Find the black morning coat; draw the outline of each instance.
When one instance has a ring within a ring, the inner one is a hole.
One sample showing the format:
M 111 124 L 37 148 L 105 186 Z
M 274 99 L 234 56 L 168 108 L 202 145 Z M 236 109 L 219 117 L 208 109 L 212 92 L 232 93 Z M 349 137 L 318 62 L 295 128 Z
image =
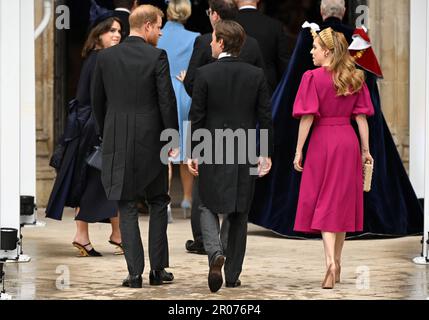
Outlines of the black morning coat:
M 267 16 L 258 10 L 248 8 L 240 10 L 236 18 L 236 21 L 241 24 L 248 35 L 256 39 L 261 50 L 266 68 L 266 76 L 271 95 L 273 93 L 281 79 L 288 65 L 290 58 L 290 53 L 288 52 L 286 35 L 281 22 L 268 16 Z
M 232 57 L 226 57 L 202 67 L 197 70 L 190 116 L 193 134 L 196 130 L 203 128 L 209 130 L 212 136 L 212 141 L 215 141 L 214 134 L 216 129 L 226 130 L 231 128 L 234 132 L 238 129 L 256 129 L 258 122 L 261 129 L 267 129 L 269 133 L 269 147 L 267 156 L 271 155 L 273 130 L 269 94 L 263 70 Z M 239 166 L 237 154 L 237 144 L 235 144 L 233 152 L 235 153 L 234 164 L 200 164 L 199 169 L 200 173 L 199 190 L 202 203 L 213 212 L 219 214 L 226 214 L 238 212 L 247 213 L 253 198 L 255 177 L 250 175 L 251 164 L 248 162 Z M 213 144 L 212 150 L 213 158 L 217 152 Z M 193 141 L 193 147 L 199 146 L 199 141 Z
M 163 166 L 160 159 L 160 152 L 165 143 L 160 140 L 161 132 L 165 129 L 173 129 L 178 130 L 178 121 L 176 100 L 171 81 L 168 60 L 166 52 L 149 45 L 141 37 L 128 37 L 124 42 L 116 46 L 103 50 L 99 55 L 94 75 L 92 95 L 94 114 L 103 138 L 103 160 L 102 181 L 109 200 L 117 200 L 132 201 L 144 196 L 146 187 L 158 176 Z
M 211 44 L 212 38 L 212 33 L 207 33 L 196 38 L 192 55 L 184 83 L 185 88 L 188 94 L 192 97 L 196 71 L 199 68 L 203 66 L 216 61 L 212 56 Z M 254 38 L 247 36 L 239 57 L 241 60 L 257 67 L 265 69 L 265 66 L 262 54 L 257 41 Z

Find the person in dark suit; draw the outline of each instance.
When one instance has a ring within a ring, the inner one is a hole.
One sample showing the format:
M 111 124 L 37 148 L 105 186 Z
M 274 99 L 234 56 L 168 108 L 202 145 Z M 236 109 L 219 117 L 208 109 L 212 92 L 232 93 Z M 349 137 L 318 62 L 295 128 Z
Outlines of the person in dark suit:
M 122 21 L 123 30 L 122 31 L 122 41 L 126 39 L 129 35 L 130 31 L 129 18 L 132 11 L 137 5 L 137 0 L 113 0 L 114 8 L 115 6 L 114 15 Z
M 193 132 L 202 129 L 207 130 L 215 142 L 218 129 L 235 133 L 241 131 L 246 133 L 248 144 L 246 150 L 251 153 L 250 145 L 256 146 L 256 136 L 252 142 L 248 132 L 256 129 L 258 122 L 260 129 L 268 132 L 268 144 L 262 153 L 258 163 L 258 176 L 265 176 L 271 169 L 272 134 L 272 124 L 269 94 L 263 70 L 243 62 L 238 59 L 245 37 L 245 32 L 239 24 L 233 21 L 224 20 L 216 23 L 211 44 L 213 55 L 218 61 L 198 69 L 196 79 L 190 117 Z M 224 149 L 222 161 L 210 159 L 211 163 L 205 163 L 199 158 L 193 156 L 187 163 L 192 175 L 199 175 L 200 183 L 199 188 L 201 204 L 201 226 L 204 244 L 209 260 L 208 284 L 211 292 L 217 292 L 223 284 L 222 269 L 225 261 L 225 275 L 227 287 L 236 287 L 242 285 L 239 279 L 245 254 L 247 234 L 247 219 L 254 192 L 255 176 L 251 175 L 252 166 L 246 154 L 242 154 L 240 142 L 224 148 L 223 139 L 220 145 L 211 146 L 215 150 Z M 229 222 L 226 253 L 220 238 L 219 214 L 226 214 L 225 219 Z M 229 155 L 234 155 L 233 161 L 227 161 Z M 244 157 L 246 161 L 238 161 Z
M 123 28 L 122 35 L 122 42 L 129 36 L 130 31 L 129 18 L 132 11 L 139 5 L 137 0 L 114 0 L 113 3 L 115 8 L 114 15 L 122 21 Z M 146 202 L 144 198 L 141 198 L 138 204 L 139 212 L 144 214 L 148 214 L 148 210 Z
M 247 34 L 255 38 L 258 42 L 263 55 L 266 68 L 266 75 L 271 94 L 274 92 L 286 69 L 290 58 L 287 48 L 287 44 L 286 35 L 282 23 L 261 13 L 257 8 L 259 0 L 235 0 L 239 8 L 239 12 L 236 21 L 242 25 Z
M 193 86 L 196 72 L 198 68 L 216 61 L 213 57 L 210 45 L 212 38 L 212 34 L 208 33 L 197 38 L 195 42 L 193 52 L 184 82 L 185 88 L 188 94 L 192 97 L 193 93 Z M 198 192 L 198 188 L 199 180 L 195 179 L 192 198 L 191 223 L 194 240 L 188 240 L 185 245 L 187 252 L 199 254 L 205 254 L 201 232 L 200 221 L 200 211 L 199 206 L 200 204 Z M 209 0 L 209 8 L 207 11 L 212 27 L 218 22 L 224 20 L 233 20 L 236 16 L 238 12 L 238 8 L 233 0 Z M 246 37 L 243 47 L 240 53 L 240 59 L 243 61 L 260 68 L 265 68 L 261 51 L 256 40 L 251 37 Z
M 192 57 L 184 81 L 185 88 L 188 94 L 192 97 L 194 80 L 196 71 L 199 67 L 206 65 L 215 61 L 215 60 L 212 56 L 210 45 L 212 38 L 211 32 L 198 37 L 195 42 Z M 237 17 L 238 9 L 233 0 L 209 0 L 209 8 L 207 11 L 212 27 L 219 21 L 224 20 L 233 20 Z M 246 39 L 239 57 L 244 61 L 261 68 L 265 68 L 262 53 L 256 40 L 251 37 L 246 37 Z
M 166 281 L 173 281 L 173 275 L 164 271 L 169 264 L 167 232 L 167 207 L 170 201 L 168 194 L 168 167 L 160 161 L 162 145 L 160 137 L 162 131 L 166 129 L 178 130 L 176 100 L 170 77 L 168 58 L 166 52 L 156 48 L 161 31 L 163 13 L 156 6 L 144 5 L 135 9 L 130 17 L 131 35 L 113 50 L 105 50 L 99 55 L 94 76 L 92 93 L 96 120 L 103 138 L 103 161 L 102 180 L 108 199 L 118 201 L 121 216 L 120 227 L 123 237 L 122 242 L 129 273 L 128 278 L 124 280 L 123 286 L 138 288 L 142 287 L 142 276 L 144 268 L 144 252 L 139 230 L 137 200 L 144 195 L 150 207 L 149 244 L 149 255 L 151 268 L 149 280 L 151 285 L 161 285 Z M 171 150 L 168 156 L 177 156 L 178 150 Z

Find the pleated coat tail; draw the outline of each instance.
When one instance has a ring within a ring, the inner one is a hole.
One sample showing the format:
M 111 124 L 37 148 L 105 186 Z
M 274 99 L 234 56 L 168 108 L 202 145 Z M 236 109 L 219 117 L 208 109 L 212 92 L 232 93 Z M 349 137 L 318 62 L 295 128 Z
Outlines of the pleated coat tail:
M 145 189 L 159 174 L 164 165 L 161 163 L 160 154 L 164 143 L 160 140 L 161 134 L 164 129 L 173 129 L 178 130 L 178 124 L 176 102 L 170 76 L 168 59 L 165 51 L 153 47 L 145 43 L 143 39 L 136 37 L 129 37 L 122 44 L 103 51 L 98 60 L 95 73 L 93 91 L 94 111 L 100 130 L 103 134 L 103 160 L 102 181 L 109 200 L 134 200 L 145 195 Z

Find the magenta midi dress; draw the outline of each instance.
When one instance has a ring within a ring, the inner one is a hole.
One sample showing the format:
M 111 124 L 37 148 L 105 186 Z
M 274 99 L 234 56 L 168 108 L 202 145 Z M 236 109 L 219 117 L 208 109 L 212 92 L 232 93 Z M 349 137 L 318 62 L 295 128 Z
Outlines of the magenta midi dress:
M 351 124 L 352 119 L 359 115 L 373 116 L 374 110 L 366 83 L 360 92 L 347 96 L 337 96 L 333 81 L 332 74 L 324 67 L 304 73 L 294 106 L 293 116 L 299 118 L 305 115 L 314 115 L 315 119 L 307 153 L 305 158 L 294 230 L 298 232 L 311 233 L 330 232 L 334 233 L 347 232 L 363 232 L 363 174 L 361 153 L 359 139 Z

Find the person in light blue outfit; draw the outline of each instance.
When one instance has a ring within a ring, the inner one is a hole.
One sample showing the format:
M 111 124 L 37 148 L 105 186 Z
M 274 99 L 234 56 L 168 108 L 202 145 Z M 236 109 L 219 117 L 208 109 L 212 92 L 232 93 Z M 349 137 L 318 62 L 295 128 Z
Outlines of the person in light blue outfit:
M 176 97 L 177 102 L 179 126 L 181 140 L 180 147 L 180 154 L 178 158 L 172 160 L 173 163 L 180 164 L 180 172 L 184 194 L 181 206 L 183 209 L 186 218 L 191 210 L 193 178 L 189 172 L 186 164 L 184 164 L 186 152 L 187 127 L 186 123 L 189 119 L 189 113 L 191 105 L 191 99 L 186 92 L 183 82 L 187 71 L 192 54 L 195 40 L 200 34 L 186 30 L 184 25 L 192 13 L 192 8 L 190 0 L 172 0 L 168 1 L 167 16 L 168 21 L 162 30 L 162 36 L 159 41 L 158 48 L 166 50 L 169 60 L 171 77 Z M 169 211 L 169 222 L 172 222 L 171 208 Z M 172 168 L 170 165 L 170 183 L 172 175 Z

